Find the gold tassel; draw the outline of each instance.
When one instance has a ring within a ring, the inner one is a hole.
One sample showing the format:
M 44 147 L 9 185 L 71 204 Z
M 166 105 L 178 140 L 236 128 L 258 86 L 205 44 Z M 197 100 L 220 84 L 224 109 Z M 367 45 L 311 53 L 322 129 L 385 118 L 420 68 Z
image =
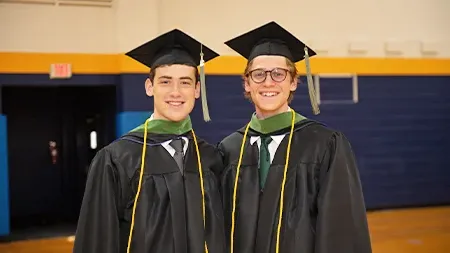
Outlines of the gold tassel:
M 205 78 L 204 63 L 202 47 L 201 45 L 201 49 L 200 58 L 201 56 L 200 63 L 200 76 L 201 92 L 202 106 L 204 121 L 207 122 L 211 121 L 208 108 L 206 92 Z
M 313 81 L 311 73 L 309 58 L 308 49 L 307 47 L 304 48 L 305 52 L 305 59 L 306 71 L 308 88 L 310 99 L 314 115 L 318 115 L 320 112 L 319 105 L 318 107 L 317 97 Z

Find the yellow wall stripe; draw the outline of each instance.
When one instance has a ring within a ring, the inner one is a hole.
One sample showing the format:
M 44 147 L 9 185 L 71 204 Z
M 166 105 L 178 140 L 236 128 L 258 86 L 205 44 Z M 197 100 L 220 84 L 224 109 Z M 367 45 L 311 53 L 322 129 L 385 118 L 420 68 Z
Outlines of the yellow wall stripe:
M 54 63 L 68 63 L 72 64 L 72 69 L 73 73 L 100 74 L 117 73 L 119 69 L 117 63 L 118 59 L 117 55 L 89 54 L 62 54 L 40 53 L 0 53 L 0 73 L 25 73 L 48 74 L 50 70 L 50 65 Z
M 110 54 L 88 54 L 44 53 L 12 53 L 8 52 L 4 53 L 0 53 L 0 73 L 25 73 L 48 74 L 51 63 L 70 63 L 74 74 L 107 74 L 130 73 L 147 73 L 149 69 L 124 55 Z M 362 75 L 450 75 L 450 59 L 409 59 L 387 58 L 325 58 L 313 57 L 311 61 L 312 73 L 354 73 Z M 245 59 L 237 56 L 221 56 L 205 64 L 205 71 L 209 74 L 237 75 L 241 74 L 245 66 Z M 297 65 L 300 73 L 305 73 L 305 67 L 303 61 Z

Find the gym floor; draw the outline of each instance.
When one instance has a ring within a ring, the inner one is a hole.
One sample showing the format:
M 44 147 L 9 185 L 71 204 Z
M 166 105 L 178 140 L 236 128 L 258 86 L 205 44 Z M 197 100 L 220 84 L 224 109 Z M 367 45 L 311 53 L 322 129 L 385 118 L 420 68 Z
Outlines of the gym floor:
M 446 253 L 450 252 L 450 206 L 448 207 L 410 208 L 411 209 L 391 210 L 369 212 L 368 216 L 374 253 Z M 72 236 L 66 236 L 47 239 L 40 239 L 24 240 L 5 243 L 0 243 L 0 252 L 5 253 L 71 253 L 74 237 Z

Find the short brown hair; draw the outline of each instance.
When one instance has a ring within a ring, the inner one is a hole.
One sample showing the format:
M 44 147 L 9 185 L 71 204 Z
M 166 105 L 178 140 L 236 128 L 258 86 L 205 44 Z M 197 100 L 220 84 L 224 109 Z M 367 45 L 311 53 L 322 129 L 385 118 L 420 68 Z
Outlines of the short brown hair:
M 298 80 L 299 74 L 298 76 L 298 71 L 295 65 L 292 61 L 287 58 L 285 58 L 288 69 L 292 80 Z M 243 85 L 245 86 L 245 79 L 248 78 L 249 71 L 253 63 L 253 60 L 247 62 L 246 68 L 245 68 L 243 77 L 244 81 Z M 244 97 L 248 99 L 251 103 L 252 101 L 250 93 L 251 92 L 246 92 L 244 89 Z M 291 91 L 288 98 L 288 103 L 292 103 L 291 102 L 293 99 L 295 91 Z
M 171 66 L 169 65 L 162 65 L 155 68 L 150 69 L 149 78 L 153 84 L 154 80 L 155 74 L 157 68 L 160 67 L 167 66 Z M 198 68 L 194 67 L 195 71 L 195 83 L 197 83 L 199 79 L 199 73 Z

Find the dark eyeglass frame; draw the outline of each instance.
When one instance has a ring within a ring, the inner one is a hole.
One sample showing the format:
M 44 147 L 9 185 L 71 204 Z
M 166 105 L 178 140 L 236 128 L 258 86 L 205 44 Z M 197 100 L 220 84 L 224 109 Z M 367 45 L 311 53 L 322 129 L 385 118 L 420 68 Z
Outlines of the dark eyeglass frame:
M 250 76 L 250 77 L 254 82 L 259 84 L 265 82 L 269 73 L 270 73 L 271 79 L 276 82 L 283 82 L 286 78 L 289 73 L 290 75 L 290 71 L 288 69 L 280 68 L 275 68 L 271 70 L 265 70 L 261 68 L 257 68 L 248 72 L 246 75 L 246 77 Z M 252 74 L 256 71 L 261 71 L 265 73 L 264 79 L 260 80 L 261 81 L 256 81 Z M 274 78 L 274 74 L 278 71 L 279 73 L 280 71 L 285 74 L 284 75 L 283 79 L 280 79 Z

